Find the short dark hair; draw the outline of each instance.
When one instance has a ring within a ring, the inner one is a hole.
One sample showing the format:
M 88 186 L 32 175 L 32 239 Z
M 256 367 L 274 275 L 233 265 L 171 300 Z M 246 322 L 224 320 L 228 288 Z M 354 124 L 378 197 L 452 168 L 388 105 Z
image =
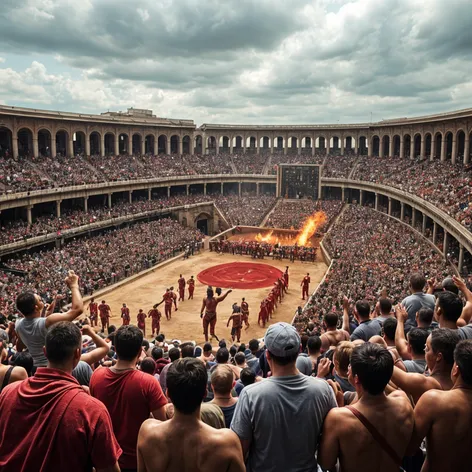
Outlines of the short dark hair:
M 162 358 L 163 358 L 163 349 L 159 347 L 154 347 L 151 352 L 151 354 L 152 358 L 156 361 Z
M 410 277 L 410 285 L 413 290 L 418 291 L 422 291 L 426 284 L 426 280 L 423 274 L 419 273 L 412 273 Z
M 222 363 L 224 364 L 228 362 L 229 358 L 229 353 L 228 349 L 224 347 L 225 348 L 219 348 L 217 352 L 215 357 L 217 363 Z
M 23 367 L 27 372 L 28 376 L 31 376 L 34 364 L 33 356 L 27 351 L 21 351 L 16 353 L 12 357 L 10 361 L 10 365 Z
M 324 316 L 324 320 L 325 322 L 327 327 L 337 327 L 337 326 L 339 319 L 337 313 L 333 312 L 329 312 Z
M 192 414 L 199 408 L 206 393 L 208 377 L 207 371 L 205 365 L 200 360 L 192 358 L 186 358 L 177 360 L 171 364 L 167 372 L 167 391 L 175 409 L 184 414 Z
M 20 313 L 26 317 L 32 315 L 34 312 L 37 301 L 34 292 L 30 291 L 26 291 L 19 294 L 16 299 L 16 306 Z
M 194 357 L 195 347 L 192 345 L 194 344 L 188 344 L 181 347 L 181 357 L 184 358 L 190 358 Z
M 133 325 L 123 325 L 116 332 L 114 342 L 116 350 L 117 356 L 120 360 L 131 361 L 137 357 L 142 350 L 143 334 L 139 328 Z
M 246 360 L 245 354 L 242 352 L 237 352 L 234 358 L 236 363 L 236 365 L 244 364 Z
M 246 346 L 243 342 L 238 348 L 238 352 L 242 352 L 244 353 L 246 349 Z
M 446 291 L 448 291 L 456 294 L 457 296 L 459 292 L 459 291 L 458 287 L 455 284 L 452 278 L 453 277 L 448 277 L 444 279 L 442 283 L 442 288 Z
M 456 330 L 451 329 L 447 328 L 439 328 L 431 331 L 431 346 L 434 353 L 441 353 L 446 364 L 453 366 L 454 361 L 454 351 L 456 346 L 460 340 L 460 337 Z
M 158 342 L 164 342 L 165 338 L 164 334 L 160 333 L 162 334 L 157 335 L 155 339 Z
M 255 383 L 256 379 L 256 375 L 254 371 L 250 368 L 245 368 L 241 370 L 240 375 L 240 379 L 241 383 L 245 386 Z
M 148 350 L 150 345 L 148 340 L 144 339 L 143 339 L 142 343 L 142 347 L 144 347 L 146 352 Z
M 168 351 L 170 361 L 172 362 L 180 358 L 180 350 L 177 348 L 173 347 Z
M 227 344 L 225 340 L 223 339 L 222 338 L 219 342 L 219 347 L 222 348 L 227 348 Z
M 115 325 L 110 325 L 107 330 L 108 335 L 110 335 L 116 331 L 116 329 L 117 329 Z
M 386 348 L 374 343 L 365 343 L 355 347 L 351 354 L 350 362 L 352 374 L 357 376 L 363 388 L 371 395 L 378 395 L 382 393 L 390 380 L 393 373 L 394 365 L 393 357 Z
M 149 374 L 154 375 L 156 369 L 156 365 L 155 361 L 151 358 L 147 357 L 142 360 L 140 365 L 141 371 L 142 371 Z
M 386 337 L 391 340 L 395 340 L 395 336 L 397 325 L 397 319 L 392 317 L 385 319 L 382 326 L 383 330 L 383 331 Z
M 291 364 L 291 363 L 295 363 L 299 353 L 297 352 L 290 356 L 285 357 L 281 357 L 273 355 L 269 350 L 270 355 L 271 359 L 277 364 L 281 366 L 285 366 Z
M 423 323 L 430 325 L 432 322 L 434 314 L 434 310 L 430 308 L 423 307 L 417 312 L 418 316 L 418 320 Z
M 307 334 L 301 336 L 301 341 L 302 351 L 305 351 L 309 337 L 310 336 L 306 335 Z
M 313 335 L 315 336 L 310 336 L 307 343 L 308 352 L 311 353 L 316 353 L 320 351 L 322 343 L 321 339 L 319 336 Z
M 438 304 L 442 311 L 443 315 L 446 320 L 456 322 L 460 317 L 462 313 L 463 307 L 462 301 L 459 296 L 451 292 L 447 291 L 442 291 L 437 296 Z
M 248 347 L 249 345 L 249 350 L 252 352 L 258 351 L 259 349 L 259 340 L 257 339 L 251 339 L 249 342 Z
M 212 351 L 212 347 L 211 343 L 207 342 L 206 342 L 203 347 L 203 352 L 210 352 Z
M 461 376 L 463 380 L 467 385 L 472 386 L 472 339 L 467 339 L 459 342 L 456 347 L 454 351 L 454 359 L 459 369 Z
M 233 345 L 232 345 L 229 350 L 230 356 L 230 357 L 234 357 L 236 355 L 237 351 L 237 346 Z
M 413 354 L 421 355 L 425 353 L 425 346 L 427 338 L 429 335 L 429 331 L 425 329 L 421 328 L 413 328 L 407 333 L 408 342 L 411 347 Z
M 361 300 L 356 303 L 356 309 L 358 313 L 361 318 L 365 318 L 369 317 L 370 313 L 370 306 L 367 300 Z
M 53 363 L 61 364 L 72 359 L 74 352 L 82 347 L 82 338 L 80 329 L 73 323 L 68 321 L 63 321 L 52 325 L 47 332 L 45 342 L 46 354 L 47 360 Z
M 388 314 L 391 312 L 392 308 L 392 301 L 386 298 L 381 298 L 379 301 L 379 305 L 381 313 L 384 314 Z

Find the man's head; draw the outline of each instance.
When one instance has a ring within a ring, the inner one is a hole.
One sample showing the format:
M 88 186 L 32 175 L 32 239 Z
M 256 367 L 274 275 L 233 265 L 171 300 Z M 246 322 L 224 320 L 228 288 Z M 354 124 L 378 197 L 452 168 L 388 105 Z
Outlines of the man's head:
M 190 357 L 194 357 L 195 347 L 192 345 L 194 344 L 186 344 L 181 347 L 181 357 L 184 358 Z
M 385 298 L 381 298 L 379 301 L 379 305 L 381 314 L 384 315 L 388 315 L 391 313 L 392 307 L 392 303 L 389 299 Z
M 177 360 L 171 364 L 167 372 L 167 394 L 177 411 L 183 414 L 191 414 L 198 410 L 207 392 L 207 383 L 208 377 L 206 367 L 200 360 L 192 358 L 186 358 Z
M 124 361 L 130 361 L 137 360 L 142 351 L 143 335 L 142 331 L 134 325 L 126 325 L 120 327 L 116 332 L 114 342 L 118 359 Z
M 451 372 L 451 378 L 455 384 L 460 379 L 467 387 L 472 387 L 472 340 L 469 339 L 460 341 L 457 345 L 454 352 L 454 364 L 453 368 Z
M 248 347 L 249 345 L 249 349 L 253 355 L 254 354 L 259 350 L 259 341 L 256 339 L 251 339 L 249 342 Z
M 227 364 L 229 360 L 229 352 L 227 348 L 219 348 L 216 354 L 215 358 L 217 363 L 220 364 Z
M 214 293 L 212 288 L 207 288 L 207 298 L 212 298 L 214 297 Z
M 409 287 L 410 285 L 410 289 L 411 293 L 422 292 L 426 284 L 426 280 L 423 274 L 418 273 L 414 273 L 410 276 L 410 280 Z
M 156 342 L 161 343 L 163 343 L 165 339 L 165 336 L 161 333 L 162 334 L 157 335 L 155 339 L 156 339 Z
M 240 367 L 244 366 L 246 362 L 246 358 L 244 353 L 242 352 L 237 352 L 234 358 L 236 365 Z
M 288 323 L 280 322 L 270 326 L 266 332 L 264 340 L 267 348 L 266 355 L 272 369 L 272 363 L 279 366 L 286 366 L 291 364 L 295 364 L 300 348 L 300 337 L 294 327 Z
M 177 348 L 174 347 L 170 349 L 168 355 L 169 353 L 169 360 L 172 362 L 180 358 L 180 350 Z
M 23 316 L 28 317 L 41 312 L 44 307 L 44 303 L 38 295 L 30 291 L 19 293 L 16 299 L 16 306 L 18 310 Z
M 360 320 L 365 320 L 369 319 L 370 315 L 370 307 L 369 303 L 365 300 L 362 300 L 355 303 L 355 312 Z
M 366 392 L 371 395 L 379 395 L 383 393 L 386 386 L 390 380 L 393 372 L 394 364 L 393 358 L 387 349 L 377 344 L 370 343 L 366 343 L 355 347 L 351 354 L 349 376 L 349 382 L 354 386 L 358 392 Z
M 391 343 L 395 341 L 395 334 L 397 326 L 397 320 L 394 318 L 387 318 L 384 322 L 382 327 L 384 335 L 385 336 L 383 336 L 386 342 L 391 342 Z
M 47 332 L 45 342 L 44 353 L 48 360 L 48 366 L 58 368 L 67 372 L 71 372 L 79 362 L 81 354 L 82 342 L 82 338 L 80 330 L 73 322 L 64 321 L 52 325 Z
M 156 361 L 160 359 L 163 358 L 163 349 L 159 347 L 154 347 L 151 352 L 151 355 L 155 362 Z
M 424 328 L 428 328 L 431 324 L 433 319 L 434 313 L 433 309 L 427 308 L 421 308 L 416 314 L 416 321 L 418 326 Z
M 336 328 L 339 320 L 338 315 L 334 312 L 328 312 L 324 317 L 325 325 L 326 323 L 327 328 Z
M 105 300 L 102 300 L 101 304 L 102 302 L 102 304 L 106 304 Z
M 343 341 L 336 346 L 333 357 L 333 362 L 337 373 L 341 376 L 346 376 L 347 374 L 351 355 L 355 346 L 352 342 L 348 341 Z
M 445 328 L 440 328 L 432 331 L 432 332 L 428 337 L 426 342 L 425 355 L 426 362 L 428 367 L 431 372 L 436 368 L 450 371 L 454 362 L 454 350 L 460 338 L 456 330 Z
M 310 336 L 307 343 L 308 354 L 311 355 L 316 355 L 320 352 L 322 343 L 320 337 L 315 335 L 314 336 Z
M 444 291 L 448 291 L 458 295 L 459 291 L 458 287 L 456 286 L 452 277 L 446 277 L 442 282 L 442 288 Z
M 205 343 L 203 347 L 203 351 L 206 355 L 210 355 L 212 351 L 212 347 L 211 343 L 207 342 L 208 343 Z
M 31 376 L 34 364 L 33 356 L 27 351 L 21 351 L 13 355 L 11 359 L 10 364 L 14 366 L 20 366 L 24 368 L 27 372 L 28 376 Z
M 455 324 L 460 317 L 462 313 L 463 305 L 461 300 L 459 296 L 449 291 L 443 291 L 438 294 L 436 299 L 435 312 L 435 316 L 440 325 L 446 322 L 452 322 Z
M 411 354 L 419 356 L 424 356 L 425 352 L 426 343 L 429 333 L 426 329 L 420 328 L 412 328 L 408 333 L 407 337 L 408 339 L 408 349 Z
M 211 375 L 211 384 L 213 391 L 216 395 L 229 395 L 234 385 L 234 375 L 232 370 L 229 365 L 217 365 Z
M 156 369 L 156 365 L 155 361 L 151 358 L 147 357 L 142 360 L 140 365 L 141 371 L 142 371 L 151 375 L 154 375 Z

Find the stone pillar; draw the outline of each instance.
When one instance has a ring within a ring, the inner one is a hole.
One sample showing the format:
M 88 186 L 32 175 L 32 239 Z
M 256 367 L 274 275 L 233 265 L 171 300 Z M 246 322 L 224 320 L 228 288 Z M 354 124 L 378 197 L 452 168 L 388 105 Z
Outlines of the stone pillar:
M 18 153 L 19 155 L 18 148 L 18 139 L 17 137 L 13 137 L 12 142 L 12 151 L 13 159 L 16 160 L 18 159 Z
M 420 153 L 420 157 L 422 160 L 425 156 L 425 143 L 424 136 L 422 136 L 421 139 Z
M 367 157 L 370 158 L 373 156 L 373 140 L 371 136 L 368 142 L 368 150 Z
M 460 244 L 459 247 L 459 252 L 458 269 L 459 273 L 462 273 L 464 257 L 464 248 L 462 244 Z
M 88 213 L 88 197 L 84 197 L 84 212 L 87 213 Z
M 387 157 L 393 157 L 394 153 L 394 139 L 392 136 L 389 140 L 389 156 Z
M 230 155 L 234 154 L 233 153 L 233 138 L 231 138 L 229 143 Z
M 433 232 L 432 241 L 434 245 L 436 245 L 437 235 L 437 225 L 436 221 L 433 221 Z
M 108 208 L 111 209 L 112 207 L 112 195 L 110 192 L 108 195 Z
M 315 145 L 316 143 L 315 138 L 313 135 L 311 138 L 311 142 L 312 156 L 315 156 Z
M 240 198 L 241 196 L 241 195 L 242 191 L 241 193 L 242 187 L 241 182 L 238 182 L 238 194 Z
M 56 143 L 55 135 L 51 137 L 51 145 L 50 154 L 52 158 L 55 158 L 57 154 Z
M 414 136 L 410 141 L 410 159 L 414 159 L 415 155 L 415 143 Z
M 171 194 L 171 188 L 169 185 L 167 188 L 167 197 L 170 198 Z
M 464 163 L 465 165 L 469 164 L 470 160 L 470 135 L 469 137 L 466 133 L 465 139 L 464 152 Z
M 401 221 L 404 221 L 404 214 L 405 206 L 404 202 L 400 202 L 401 206 L 401 212 L 400 217 Z
M 443 250 L 443 254 L 444 258 L 447 258 L 447 254 L 449 249 L 449 234 L 445 228 L 444 230 L 444 239 Z
M 445 153 L 446 147 L 446 140 L 444 134 L 441 141 L 440 162 L 444 162 L 446 157 Z
M 187 184 L 186 187 L 186 195 L 188 196 L 190 192 L 189 193 L 190 187 L 191 186 Z
M 166 155 L 170 155 L 170 138 L 168 137 L 166 137 L 166 146 L 165 144 Z
M 90 135 L 86 135 L 85 138 L 85 154 L 86 156 L 90 156 Z
M 298 151 L 297 150 L 299 156 L 300 154 L 301 156 L 302 144 L 302 139 L 298 138 L 297 137 Z
M 353 150 L 354 150 L 354 154 L 357 156 L 359 152 L 359 140 L 357 136 L 355 139 L 355 144 Z
M 345 202 L 345 189 L 344 185 L 341 189 L 342 193 L 342 197 L 341 198 L 342 202 Z
M 219 137 L 215 137 L 216 145 L 216 146 L 215 150 L 217 155 L 219 154 Z
M 220 186 L 221 194 L 222 195 L 224 195 L 224 184 L 222 181 Z
M 360 205 L 363 205 L 364 201 L 364 190 L 360 190 L 360 194 L 359 201 Z
M 344 156 L 345 144 L 345 140 L 344 136 L 340 138 L 341 140 L 341 156 Z
M 105 156 L 105 136 L 106 135 L 102 134 L 100 140 L 100 156 L 103 157 Z
M 412 207 L 412 218 L 411 225 L 414 229 L 416 222 L 416 209 Z
M 148 188 L 148 201 L 151 201 L 152 199 L 152 188 Z
M 389 196 L 388 201 L 388 215 L 391 215 L 392 213 L 392 200 Z
M 403 134 L 400 138 L 400 158 L 404 158 L 404 137 Z
M 127 193 L 129 193 L 129 201 L 130 205 L 132 203 L 132 199 L 133 191 L 131 190 Z
M 375 210 L 378 210 L 379 197 L 378 193 L 375 193 Z
M 285 139 L 284 148 L 284 155 L 287 155 L 288 151 L 288 138 Z
M 259 196 L 260 194 L 260 183 L 258 182 L 256 182 L 256 196 Z
M 56 217 L 59 218 L 61 217 L 61 204 L 62 200 L 57 200 L 56 203 Z
M 27 221 L 28 225 L 32 225 L 32 213 L 33 205 L 29 205 L 26 207 L 27 211 Z
M 154 136 L 154 140 L 153 153 L 155 156 L 158 155 L 158 136 Z
M 203 192 L 206 197 L 207 194 L 207 185 L 205 182 L 203 185 Z
M 256 154 L 259 155 L 260 153 L 260 139 L 257 135 L 256 140 Z
M 145 138 L 141 137 L 141 156 L 144 156 L 146 154 L 145 143 Z
M 37 136 L 35 137 L 33 137 L 33 155 L 35 158 L 39 157 L 39 151 L 38 140 Z
M 330 138 L 327 138 L 326 141 L 326 156 L 328 156 L 330 151 Z
M 382 137 L 380 138 L 379 139 L 379 157 L 382 158 L 384 157 L 384 144 L 383 137 Z
M 455 164 L 457 159 L 457 147 L 456 138 L 457 137 L 453 136 L 452 147 L 451 160 L 452 164 Z
M 431 140 L 431 148 L 430 161 L 433 161 L 435 157 L 436 151 L 436 141 L 433 136 Z
M 423 212 L 422 229 L 422 234 L 425 235 L 426 231 L 427 217 L 425 213 Z
M 115 136 L 115 142 L 114 155 L 117 156 L 119 155 L 119 134 L 118 132 Z

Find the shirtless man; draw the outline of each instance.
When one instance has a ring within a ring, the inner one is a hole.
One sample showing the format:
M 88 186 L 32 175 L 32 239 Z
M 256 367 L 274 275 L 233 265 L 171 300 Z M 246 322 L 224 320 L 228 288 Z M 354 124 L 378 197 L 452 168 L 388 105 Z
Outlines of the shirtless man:
M 160 304 L 164 303 L 165 315 L 167 320 L 171 320 L 171 315 L 173 299 L 173 296 L 169 288 L 167 288 L 165 293 L 162 298 L 161 302 L 157 304 L 157 308 Z
M 139 311 L 137 315 L 137 325 L 139 329 L 143 332 L 143 336 L 146 337 L 146 332 L 145 334 L 146 328 L 145 322 L 146 316 L 142 309 L 139 309 Z
M 242 316 L 243 321 L 246 326 L 245 329 L 247 330 L 250 326 L 248 319 L 249 321 L 249 306 L 247 302 L 246 303 L 245 298 L 242 298 L 241 306 L 241 310 L 243 317 Z
M 233 290 L 229 290 L 223 295 L 215 298 L 214 296 L 213 289 L 209 288 L 207 290 L 207 297 L 203 299 L 200 316 L 203 320 L 203 333 L 205 337 L 205 341 L 208 341 L 208 328 L 210 325 L 210 335 L 218 340 L 217 336 L 215 334 L 215 327 L 217 319 L 217 315 L 216 311 L 217 305 L 225 299 Z
M 343 329 L 337 329 L 338 319 L 338 315 L 334 312 L 328 312 L 324 317 L 324 321 L 326 325 L 326 332 L 321 335 L 321 340 L 322 344 L 321 351 L 322 353 L 327 351 L 331 348 L 335 348 L 337 345 L 343 341 L 349 341 L 350 337 L 349 333 L 345 329 L 344 322 L 343 318 Z
M 188 289 L 189 295 L 188 300 L 193 299 L 193 296 L 195 288 L 195 281 L 193 276 L 193 274 L 187 283 L 188 285 Z
M 122 326 L 123 325 L 129 325 L 130 323 L 130 311 L 126 304 L 124 303 L 121 309 Z
M 423 439 L 427 438 L 427 456 L 421 472 L 433 472 L 450 470 L 456 472 L 465 472 L 470 470 L 470 451 L 472 447 L 472 437 L 470 433 L 472 426 L 472 340 L 463 340 L 458 343 L 454 352 L 454 365 L 450 375 L 454 384 L 451 390 L 447 391 L 433 389 L 423 395 L 415 407 L 415 427 L 410 446 L 411 451 L 417 450 Z
M 89 310 L 90 314 L 90 319 L 91 325 L 92 327 L 97 326 L 98 326 L 98 304 L 95 302 L 93 297 L 92 296 L 89 306 L 86 308 Z
M 185 299 L 185 291 L 186 281 L 184 277 L 183 277 L 181 273 L 180 276 L 178 280 L 179 293 L 179 297 L 178 301 L 184 301 Z
M 175 311 L 178 311 L 177 302 L 177 296 L 175 292 L 174 291 L 174 286 L 170 287 L 170 291 L 172 296 L 173 303 L 174 305 Z
M 217 430 L 203 423 L 200 418 L 200 412 L 201 404 L 207 393 L 208 374 L 204 363 L 197 359 L 185 358 L 173 362 L 167 372 L 167 393 L 174 407 L 174 415 L 172 419 L 163 422 L 153 419 L 146 420 L 141 427 L 138 438 L 137 450 L 138 462 L 138 472 L 149 472 L 159 470 L 164 470 L 168 472 L 201 472 L 212 471 L 245 472 L 245 467 L 240 442 L 236 434 L 228 429 Z
M 303 279 L 300 285 L 302 288 L 302 299 L 305 300 L 305 294 L 308 299 L 309 295 L 308 293 L 309 291 L 309 285 L 311 281 L 309 274 L 308 272 L 307 274 Z
M 232 320 L 231 338 L 233 342 L 237 339 L 238 344 L 240 341 L 241 332 L 243 321 L 243 316 L 240 307 L 238 307 L 236 303 L 233 306 L 233 312 L 228 320 L 227 324 L 227 328 Z
M 100 318 L 102 327 L 101 332 L 104 332 L 105 328 L 108 329 L 109 325 L 109 320 L 111 315 L 111 311 L 110 306 L 106 304 L 105 300 L 102 300 L 101 304 L 97 307 L 100 313 Z
M 264 328 L 265 328 L 266 322 L 268 321 L 269 317 L 268 307 L 268 303 L 266 299 L 265 299 L 261 302 L 260 309 L 260 310 L 258 318 L 258 324 Z
M 364 343 L 354 349 L 351 355 L 349 374 L 349 381 L 355 388 L 360 400 L 355 403 L 355 407 L 335 408 L 330 411 L 325 419 L 318 457 L 319 465 L 325 470 L 334 470 L 338 458 L 343 472 L 358 472 L 361 468 L 363 472 L 398 472 L 411 438 L 414 426 L 414 413 L 406 394 L 398 390 L 386 397 L 384 390 L 390 380 L 394 366 L 394 361 L 387 349 L 376 344 Z M 380 438 L 379 440 L 372 434 L 372 429 Z M 365 424 L 366 419 L 370 429 Z
M 290 267 L 286 266 L 286 269 L 283 275 L 285 288 L 285 291 L 288 292 L 289 280 L 289 268 Z
M 159 335 L 160 329 L 160 320 L 162 316 L 160 311 L 158 310 L 157 305 L 156 303 L 148 313 L 148 317 L 151 318 L 152 322 L 152 337 L 156 331 L 156 336 Z
M 447 391 L 451 389 L 453 385 L 451 378 L 451 372 L 454 362 L 453 352 L 460 339 L 457 330 L 445 328 L 438 328 L 429 335 L 426 342 L 425 355 L 426 363 L 430 373 L 429 376 L 417 373 L 408 373 L 395 366 L 391 381 L 398 387 L 411 396 L 416 404 L 422 395 L 429 390 L 435 389 Z

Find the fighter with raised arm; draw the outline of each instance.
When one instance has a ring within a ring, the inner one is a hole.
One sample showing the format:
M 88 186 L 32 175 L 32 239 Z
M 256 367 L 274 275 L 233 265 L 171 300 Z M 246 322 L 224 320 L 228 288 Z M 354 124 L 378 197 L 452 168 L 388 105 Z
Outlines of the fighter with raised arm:
M 207 297 L 203 299 L 200 316 L 203 320 L 203 333 L 205 337 L 205 341 L 208 341 L 208 327 L 210 327 L 210 335 L 218 340 L 218 338 L 215 334 L 215 327 L 217 319 L 217 315 L 216 311 L 217 305 L 225 299 L 232 291 L 230 288 L 224 295 L 215 298 L 214 293 L 212 288 L 207 288 Z

